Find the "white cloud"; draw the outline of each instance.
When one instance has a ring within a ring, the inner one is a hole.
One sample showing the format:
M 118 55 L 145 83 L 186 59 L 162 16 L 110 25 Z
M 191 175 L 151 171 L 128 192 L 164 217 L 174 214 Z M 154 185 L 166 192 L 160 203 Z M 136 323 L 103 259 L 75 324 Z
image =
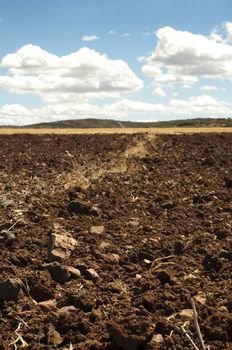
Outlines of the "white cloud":
M 225 24 L 225 28 L 227 32 L 227 34 L 226 41 L 230 43 L 232 42 L 232 22 L 226 22 Z
M 146 62 L 146 57 L 144 56 L 138 56 L 137 59 L 137 61 L 142 62 Z
M 130 33 L 124 33 L 120 36 L 125 38 L 126 37 L 130 37 L 131 36 Z
M 231 116 L 232 114 L 232 104 L 229 104 L 224 101 L 218 100 L 208 95 L 202 95 L 200 96 L 193 96 L 187 100 L 175 99 L 171 99 L 169 103 L 169 110 L 172 110 L 174 114 L 179 115 L 183 115 L 190 116 L 194 115 L 203 117 L 211 115 L 216 117 Z
M 166 96 L 166 94 L 164 90 L 160 87 L 156 87 L 153 92 L 153 94 L 157 95 L 158 96 L 162 97 Z
M 94 41 L 99 39 L 99 37 L 95 35 L 83 35 L 82 37 L 82 41 L 86 41 L 89 42 Z
M 124 92 L 138 91 L 143 87 L 143 83 L 133 72 L 123 60 L 111 60 L 105 55 L 85 47 L 68 55 L 60 57 L 49 53 L 37 46 L 31 45 L 24 46 L 15 53 L 6 55 L 2 60 L 1 67 L 8 69 L 7 74 L 0 76 L 0 87 L 18 94 L 23 94 L 32 93 L 41 96 L 45 102 L 56 103 L 60 101 L 69 102 L 75 101 L 118 96 Z
M 193 34 L 189 32 L 176 30 L 170 27 L 165 27 L 158 30 L 157 33 L 158 43 L 153 53 L 148 57 L 147 62 L 142 68 L 142 72 L 146 75 L 153 78 L 157 82 L 164 84 L 186 84 L 191 86 L 198 81 L 200 77 L 218 79 L 232 79 L 232 46 L 225 43 L 220 43 L 212 39 L 210 39 L 202 35 Z
M 215 86 L 209 85 L 204 85 L 206 86 L 201 86 L 199 89 L 203 91 L 215 91 L 219 89 Z

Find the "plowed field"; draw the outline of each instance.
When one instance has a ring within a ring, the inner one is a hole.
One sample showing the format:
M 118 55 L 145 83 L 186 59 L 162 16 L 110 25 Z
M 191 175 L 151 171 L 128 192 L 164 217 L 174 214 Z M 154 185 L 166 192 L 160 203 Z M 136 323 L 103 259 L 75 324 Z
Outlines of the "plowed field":
M 111 134 L 81 135 L 0 135 L 0 349 L 110 349 L 134 350 L 149 349 L 195 349 L 202 349 L 194 322 L 193 305 L 197 310 L 200 330 L 206 349 L 232 349 L 232 134 L 203 134 L 186 135 Z

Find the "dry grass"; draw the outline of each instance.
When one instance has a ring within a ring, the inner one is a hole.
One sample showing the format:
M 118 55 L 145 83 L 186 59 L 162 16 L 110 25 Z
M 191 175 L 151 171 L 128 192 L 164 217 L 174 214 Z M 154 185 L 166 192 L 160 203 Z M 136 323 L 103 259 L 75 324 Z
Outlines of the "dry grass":
M 131 164 L 129 160 L 134 157 L 144 157 L 147 153 L 147 145 L 151 138 L 155 138 L 148 135 L 145 140 L 140 140 L 134 145 L 130 147 L 124 152 L 115 158 L 114 157 L 106 164 L 102 163 L 98 160 L 95 162 L 86 162 L 86 164 L 81 166 L 76 159 L 70 158 L 70 163 L 71 161 L 74 169 L 70 172 L 65 172 L 59 175 L 56 180 L 56 183 L 62 185 L 65 189 L 69 189 L 78 186 L 86 190 L 93 182 L 102 178 L 109 174 L 120 174 L 131 173 L 136 171 L 136 163 Z
M 146 141 L 142 140 L 144 141 L 140 141 L 135 145 L 130 147 L 126 150 L 124 154 L 125 158 L 130 158 L 135 156 L 138 157 L 142 157 L 146 155 L 147 151 L 146 145 Z
M 97 134 L 95 133 L 104 134 L 112 134 L 117 133 L 121 134 L 123 133 L 130 134 L 139 133 L 160 134 L 164 134 L 187 133 L 204 133 L 223 132 L 232 133 L 232 127 L 207 127 L 203 128 L 198 128 L 108 128 L 86 129 L 26 129 L 18 128 L 20 129 L 8 128 L 0 128 L 0 134 Z

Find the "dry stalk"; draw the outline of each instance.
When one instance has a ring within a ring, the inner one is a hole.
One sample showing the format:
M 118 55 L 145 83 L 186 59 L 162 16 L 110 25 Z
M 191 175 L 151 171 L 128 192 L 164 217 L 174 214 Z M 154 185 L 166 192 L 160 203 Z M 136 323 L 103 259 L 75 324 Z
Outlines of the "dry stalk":
M 186 329 L 185 328 L 186 323 L 182 326 L 181 327 L 181 328 L 184 333 L 192 345 L 195 350 L 200 350 L 197 345 L 196 345 Z
M 204 350 L 206 350 L 206 348 L 204 344 L 203 338 L 201 333 L 200 328 L 198 321 L 198 316 L 195 304 L 194 299 L 191 299 L 191 302 L 193 310 L 194 316 L 194 320 L 195 326 L 199 340 L 201 345 L 201 349 Z
M 21 334 L 19 334 L 19 333 L 21 326 L 24 323 L 19 322 L 19 323 L 15 331 L 14 331 L 17 337 L 16 339 L 12 341 L 9 345 L 14 345 L 14 349 L 17 350 L 18 348 L 17 343 L 20 342 L 21 342 L 21 347 L 20 345 L 21 349 L 23 346 L 23 348 L 28 346 L 28 344 L 23 338 Z

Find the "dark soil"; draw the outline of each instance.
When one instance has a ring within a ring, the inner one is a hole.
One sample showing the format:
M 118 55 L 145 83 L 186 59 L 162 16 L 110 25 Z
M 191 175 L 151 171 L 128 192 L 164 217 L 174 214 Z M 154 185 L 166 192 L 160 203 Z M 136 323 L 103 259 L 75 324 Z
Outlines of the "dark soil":
M 211 349 L 232 349 L 232 134 L 163 135 L 153 138 L 146 135 L 84 135 L 54 136 L 26 135 L 0 135 L 0 349 L 4 350 L 24 348 L 36 350 L 43 349 L 120 349 L 130 350 L 153 349 L 191 349 L 191 344 L 182 327 L 186 330 L 196 345 L 200 347 L 192 316 L 191 298 L 195 300 L 201 332 L 205 343 Z M 64 260 L 49 262 L 48 247 L 49 239 L 53 233 L 68 235 L 77 241 L 76 246 Z M 129 148 L 135 151 L 126 153 Z

